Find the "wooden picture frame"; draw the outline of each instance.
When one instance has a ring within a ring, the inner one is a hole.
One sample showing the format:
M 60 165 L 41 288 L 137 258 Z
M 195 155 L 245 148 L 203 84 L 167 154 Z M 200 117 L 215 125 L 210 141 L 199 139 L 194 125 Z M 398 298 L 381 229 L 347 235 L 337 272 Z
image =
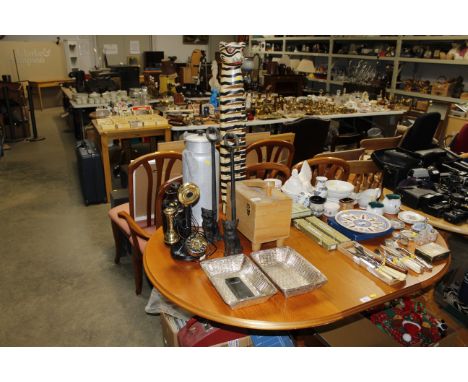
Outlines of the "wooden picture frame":
M 207 45 L 209 40 L 209 35 L 183 35 L 183 44 L 200 45 Z

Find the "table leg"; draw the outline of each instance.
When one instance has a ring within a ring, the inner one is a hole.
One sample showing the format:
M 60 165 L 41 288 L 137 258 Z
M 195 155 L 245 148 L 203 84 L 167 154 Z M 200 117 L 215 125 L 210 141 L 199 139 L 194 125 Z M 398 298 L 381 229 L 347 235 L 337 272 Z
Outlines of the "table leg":
M 106 135 L 101 135 L 101 153 L 105 180 L 105 184 L 107 201 L 109 204 L 110 198 L 110 194 L 112 186 L 111 181 L 111 173 L 109 153 L 108 146 L 108 139 Z
M 37 87 L 39 99 L 40 107 L 41 111 L 43 111 L 42 95 L 41 88 L 39 84 Z
M 171 129 L 169 128 L 170 129 L 165 129 L 165 142 L 167 142 L 171 141 Z
M 157 137 L 150 137 L 150 151 L 152 152 L 156 152 L 157 150 Z

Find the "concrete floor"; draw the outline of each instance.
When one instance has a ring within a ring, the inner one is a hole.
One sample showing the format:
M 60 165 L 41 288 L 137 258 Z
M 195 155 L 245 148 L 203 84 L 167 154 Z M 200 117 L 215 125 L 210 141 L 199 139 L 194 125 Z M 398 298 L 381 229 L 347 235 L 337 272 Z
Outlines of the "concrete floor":
M 16 142 L 0 161 L 0 346 L 163 346 L 159 317 L 147 315 L 144 309 L 152 288 L 145 282 L 142 296 L 135 296 L 132 266 L 129 257 L 122 258 L 122 265 L 114 265 L 114 245 L 107 213 L 109 206 L 104 204 L 84 206 L 77 173 L 74 149 L 75 139 L 65 120 L 60 118 L 61 108 L 50 108 L 36 114 L 39 135 L 47 137 L 43 142 Z

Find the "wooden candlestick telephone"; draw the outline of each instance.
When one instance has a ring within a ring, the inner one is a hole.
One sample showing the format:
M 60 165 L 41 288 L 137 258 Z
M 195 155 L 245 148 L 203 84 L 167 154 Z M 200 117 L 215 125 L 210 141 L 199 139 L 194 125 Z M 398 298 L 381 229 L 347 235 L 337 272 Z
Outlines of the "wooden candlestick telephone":
M 209 243 L 192 218 L 191 206 L 199 200 L 200 190 L 198 186 L 192 183 L 184 183 L 177 191 L 177 200 L 170 203 L 163 211 L 167 222 L 164 237 L 165 243 L 171 246 L 171 255 L 175 260 L 192 261 L 196 261 L 204 258 Z M 175 219 L 182 214 L 184 218 Z

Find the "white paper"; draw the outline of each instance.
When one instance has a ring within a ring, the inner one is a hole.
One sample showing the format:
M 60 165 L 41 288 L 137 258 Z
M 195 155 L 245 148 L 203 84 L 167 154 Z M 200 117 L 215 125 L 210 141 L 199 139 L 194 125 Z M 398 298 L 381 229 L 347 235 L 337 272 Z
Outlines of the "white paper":
M 130 54 L 140 54 L 140 42 L 137 40 L 131 40 L 130 43 Z
M 114 55 L 118 54 L 118 45 L 116 44 L 104 44 L 103 48 L 104 54 L 110 55 Z

